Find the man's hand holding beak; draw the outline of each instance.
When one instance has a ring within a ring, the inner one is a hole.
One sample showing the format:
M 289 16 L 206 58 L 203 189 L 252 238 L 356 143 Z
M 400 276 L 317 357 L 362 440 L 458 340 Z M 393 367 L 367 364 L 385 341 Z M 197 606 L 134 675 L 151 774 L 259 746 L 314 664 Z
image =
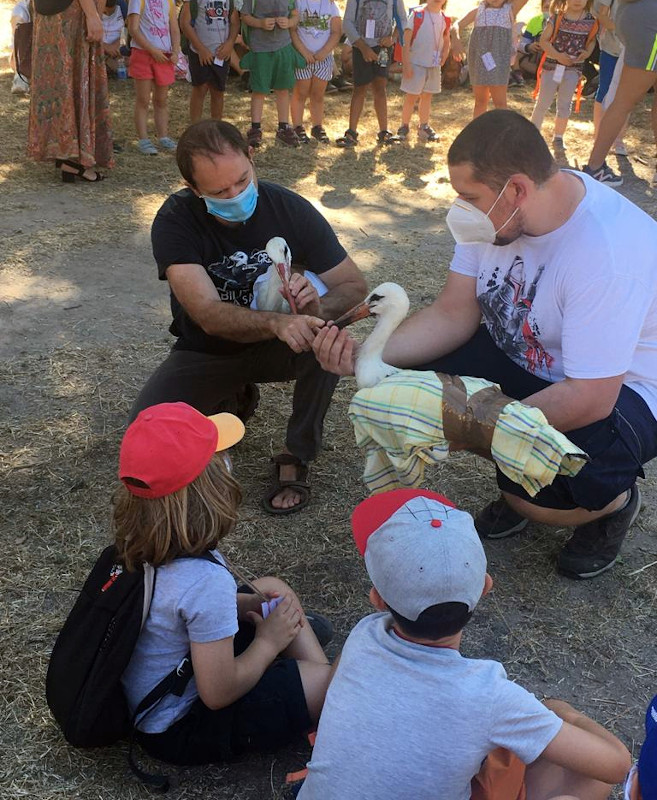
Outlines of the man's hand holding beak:
M 311 350 L 317 331 L 326 325 L 325 321 L 318 317 L 302 314 L 274 314 L 271 323 L 271 329 L 276 337 L 287 344 L 295 353 L 307 352 Z
M 304 275 L 297 273 L 293 273 L 289 281 L 289 290 L 291 295 L 295 300 L 297 312 L 302 314 L 306 314 L 319 317 L 321 312 L 321 303 L 320 298 L 316 289 L 310 280 Z M 285 296 L 283 288 L 280 292 Z
M 355 360 L 358 344 L 351 336 L 346 329 L 341 330 L 335 325 L 328 325 L 318 331 L 312 344 L 313 351 L 319 363 L 325 371 L 342 376 L 355 375 Z

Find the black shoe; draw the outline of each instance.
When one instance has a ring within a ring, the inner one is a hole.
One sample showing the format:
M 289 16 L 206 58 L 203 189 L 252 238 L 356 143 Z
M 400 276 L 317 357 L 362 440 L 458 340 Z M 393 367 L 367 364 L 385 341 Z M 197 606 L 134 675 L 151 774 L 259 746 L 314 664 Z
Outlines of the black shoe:
M 630 489 L 630 497 L 625 506 L 609 515 L 575 528 L 573 535 L 559 554 L 557 563 L 558 571 L 569 577 L 583 579 L 593 578 L 611 568 L 617 560 L 624 538 L 638 515 L 641 505 L 641 494 L 636 484 Z
M 512 510 L 502 496 L 501 497 L 486 506 L 474 519 L 475 527 L 480 537 L 490 539 L 501 539 L 519 533 L 528 525 L 529 520 Z
M 334 634 L 334 627 L 330 620 L 326 617 L 314 611 L 306 612 L 306 617 L 320 644 L 323 648 L 332 641 Z

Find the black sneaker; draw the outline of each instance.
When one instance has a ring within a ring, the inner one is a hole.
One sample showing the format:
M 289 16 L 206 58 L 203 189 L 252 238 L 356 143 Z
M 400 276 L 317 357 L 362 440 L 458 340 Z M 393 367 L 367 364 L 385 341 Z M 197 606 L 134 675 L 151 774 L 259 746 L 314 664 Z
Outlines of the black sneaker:
M 528 525 L 529 520 L 512 510 L 502 496 L 501 497 L 484 507 L 474 519 L 475 527 L 480 537 L 488 539 L 502 539 L 520 532 Z
M 323 648 L 332 641 L 334 634 L 334 627 L 330 620 L 326 617 L 314 611 L 306 612 L 306 617 L 320 644 Z
M 609 515 L 575 528 L 573 535 L 558 555 L 557 565 L 559 572 L 569 577 L 583 579 L 593 578 L 611 568 L 617 560 L 623 540 L 639 513 L 641 506 L 641 494 L 636 484 L 631 488 L 629 500 L 625 506 Z
M 623 183 L 623 177 L 613 172 L 604 161 L 603 165 L 599 168 L 595 170 L 591 169 L 587 164 L 582 169 L 583 172 L 598 181 L 612 187 L 621 186 Z

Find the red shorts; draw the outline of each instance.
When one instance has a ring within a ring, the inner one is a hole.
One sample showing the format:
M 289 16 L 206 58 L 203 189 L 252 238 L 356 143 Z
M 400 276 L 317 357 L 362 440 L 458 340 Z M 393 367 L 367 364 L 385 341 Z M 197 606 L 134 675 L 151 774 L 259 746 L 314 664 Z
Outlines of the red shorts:
M 140 48 L 132 47 L 129 65 L 129 76 L 137 80 L 151 80 L 158 86 L 169 86 L 175 82 L 175 67 L 171 62 L 161 63 L 157 62 L 148 52 Z
M 520 759 L 508 750 L 499 748 L 490 753 L 483 764 L 480 771 L 473 779 L 471 785 L 471 800 L 526 800 L 526 791 L 524 781 L 526 766 Z

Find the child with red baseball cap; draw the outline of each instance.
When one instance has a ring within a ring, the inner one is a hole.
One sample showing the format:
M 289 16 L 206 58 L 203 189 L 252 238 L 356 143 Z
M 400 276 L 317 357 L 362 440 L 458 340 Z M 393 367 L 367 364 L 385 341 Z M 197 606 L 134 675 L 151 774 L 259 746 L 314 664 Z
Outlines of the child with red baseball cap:
M 152 603 L 122 682 L 132 714 L 144 697 L 191 652 L 194 675 L 180 697 L 170 693 L 137 720 L 137 738 L 150 755 L 177 764 L 217 763 L 249 750 L 275 750 L 315 727 L 321 709 L 331 668 L 295 593 L 283 581 L 270 577 L 258 579 L 247 589 L 239 589 L 216 546 L 234 528 L 242 495 L 226 451 L 244 436 L 244 424 L 236 417 L 227 413 L 207 417 L 188 405 L 180 402 L 156 405 L 142 411 L 126 432 L 121 447 L 119 463 L 120 487 L 114 499 L 113 521 L 117 549 L 127 570 L 147 561 L 157 568 Z
M 542 704 L 534 695 L 508 679 L 502 665 L 494 661 L 462 657 L 459 651 L 463 630 L 481 597 L 492 588 L 485 555 L 471 516 L 440 495 L 428 491 L 401 489 L 374 495 L 357 506 L 352 517 L 353 534 L 373 585 L 369 597 L 378 612 L 361 620 L 348 637 L 328 691 L 307 776 L 298 794 L 299 800 L 343 800 L 347 798 L 386 800 L 437 800 L 602 800 L 610 795 L 612 784 L 626 777 L 630 755 L 622 743 L 596 723 L 559 701 Z

